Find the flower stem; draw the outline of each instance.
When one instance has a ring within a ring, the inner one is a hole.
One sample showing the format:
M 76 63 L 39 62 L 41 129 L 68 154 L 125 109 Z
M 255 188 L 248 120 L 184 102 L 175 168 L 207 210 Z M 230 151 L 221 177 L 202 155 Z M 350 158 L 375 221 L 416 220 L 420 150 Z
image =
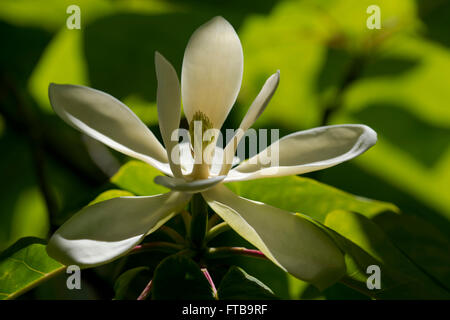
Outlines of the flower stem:
M 215 248 L 209 248 L 207 252 L 206 257 L 208 259 L 213 259 L 226 258 L 238 255 L 252 257 L 260 258 L 263 259 L 267 259 L 267 258 L 261 251 L 253 249 L 249 249 L 242 247 L 217 247 Z
M 139 253 L 150 251 L 158 251 L 170 253 L 175 253 L 185 248 L 181 245 L 168 242 L 158 241 L 155 242 L 145 243 L 135 246 L 130 252 L 130 254 L 134 254 Z
M 230 230 L 230 226 L 226 222 L 222 222 L 212 227 L 208 232 L 205 239 L 205 243 L 207 243 L 213 239 L 220 234 L 226 231 Z
M 180 213 L 184 223 L 185 227 L 186 234 L 188 234 L 190 229 L 191 220 L 191 216 L 190 213 L 185 210 L 182 210 Z
M 207 229 L 208 219 L 208 211 L 207 206 L 201 194 L 198 193 L 193 195 L 191 202 L 191 212 L 192 218 L 191 222 L 189 235 L 189 239 L 191 243 L 194 248 L 203 248 L 204 244 L 205 237 Z
M 208 225 L 208 230 L 209 230 L 217 224 L 222 219 L 215 213 L 209 218 Z
M 207 269 L 208 268 L 201 268 L 201 270 L 203 273 L 205 277 L 209 283 L 211 287 L 213 294 L 214 298 L 218 301 L 217 290 L 211 276 L 210 275 Z
M 158 229 L 162 232 L 163 232 L 178 244 L 184 244 L 185 242 L 185 240 L 178 232 L 171 228 L 167 226 L 162 226 Z
M 145 300 L 147 298 L 150 293 L 152 286 L 152 279 L 151 279 L 146 286 L 137 299 L 138 300 Z

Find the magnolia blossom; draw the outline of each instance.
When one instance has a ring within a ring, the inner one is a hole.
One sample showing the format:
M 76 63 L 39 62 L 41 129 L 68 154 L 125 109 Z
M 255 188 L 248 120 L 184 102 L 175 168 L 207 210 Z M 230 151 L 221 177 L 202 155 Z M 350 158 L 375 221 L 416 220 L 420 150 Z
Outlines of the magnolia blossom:
M 333 280 L 345 271 L 344 256 L 330 237 L 304 216 L 279 209 L 262 203 L 237 196 L 224 185 L 228 182 L 255 179 L 271 176 L 297 175 L 330 167 L 358 156 L 376 143 L 377 137 L 373 130 L 363 125 L 338 125 L 321 127 L 288 135 L 270 145 L 266 151 L 278 152 L 278 164 L 267 166 L 259 154 L 233 167 L 232 163 L 237 144 L 263 111 L 277 88 L 280 76 L 279 71 L 270 76 L 249 108 L 234 137 L 224 150 L 216 148 L 201 157 L 220 157 L 222 165 L 211 165 L 205 161 L 193 164 L 191 152 L 185 152 L 171 134 L 179 128 L 182 99 L 185 116 L 192 127 L 196 120 L 209 129 L 220 129 L 235 101 L 241 86 L 243 71 L 243 52 L 239 38 L 232 26 L 223 17 L 216 17 L 197 29 L 189 40 L 184 56 L 180 83 L 172 65 L 159 53 L 154 54 L 158 84 L 157 93 L 157 105 L 160 129 L 165 149 L 142 121 L 126 106 L 112 96 L 97 90 L 80 86 L 51 84 L 49 88 L 50 101 L 56 113 L 71 126 L 114 149 L 153 166 L 165 174 L 154 180 L 172 190 L 168 193 L 150 196 L 120 197 L 98 203 L 84 208 L 62 225 L 50 239 L 47 249 L 50 256 L 67 265 L 76 264 L 82 267 L 93 267 L 109 262 L 126 254 L 149 234 L 156 230 L 184 208 L 195 193 L 200 193 L 208 205 L 233 229 L 282 269 L 301 279 L 311 282 L 319 286 Z

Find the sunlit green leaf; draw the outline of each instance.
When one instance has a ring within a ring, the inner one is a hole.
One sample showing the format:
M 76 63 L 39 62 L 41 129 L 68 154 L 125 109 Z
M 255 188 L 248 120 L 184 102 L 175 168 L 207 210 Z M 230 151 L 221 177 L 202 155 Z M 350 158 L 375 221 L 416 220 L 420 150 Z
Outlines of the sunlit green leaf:
M 113 189 L 112 190 L 108 190 L 104 192 L 97 196 L 94 200 L 89 203 L 89 205 L 93 205 L 93 204 L 111 199 L 118 197 L 127 196 L 134 196 L 133 193 L 123 190 Z
M 155 183 L 153 181 L 155 177 L 162 174 L 158 170 L 147 164 L 136 160 L 132 160 L 122 166 L 118 172 L 111 178 L 111 182 L 123 189 L 131 192 L 137 195 L 143 196 L 159 194 L 168 192 L 170 190 Z
M 239 195 L 250 199 L 260 201 L 273 206 L 293 212 L 297 212 L 305 214 L 319 221 L 323 222 L 326 216 L 330 211 L 339 209 L 359 212 L 368 217 L 372 217 L 381 212 L 388 211 L 398 212 L 398 208 L 392 204 L 360 197 L 348 193 L 308 178 L 291 176 L 284 177 L 261 179 L 250 181 L 228 183 L 227 186 Z
M 45 248 L 46 246 L 44 241 L 36 238 L 23 238 L 12 246 L 0 255 L 0 299 L 13 299 L 17 297 L 36 286 L 63 271 L 65 267 L 48 256 Z

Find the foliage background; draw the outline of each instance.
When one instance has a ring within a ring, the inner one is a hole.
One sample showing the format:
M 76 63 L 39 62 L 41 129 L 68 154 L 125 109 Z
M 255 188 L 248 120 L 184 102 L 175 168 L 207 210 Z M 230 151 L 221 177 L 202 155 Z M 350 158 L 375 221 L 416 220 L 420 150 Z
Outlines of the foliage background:
M 415 227 L 400 224 L 390 232 L 409 245 L 410 255 L 418 254 L 432 270 L 437 270 L 444 285 L 450 287 L 449 256 L 435 252 L 436 242 L 450 249 L 450 110 L 450 2 L 437 0 L 308 0 L 190 1 L 174 0 L 166 1 L 106 0 L 74 1 L 0 0 L 0 149 L 0 252 L 24 236 L 47 238 L 63 221 L 110 186 L 109 179 L 128 159 L 84 137 L 57 118 L 49 105 L 47 90 L 49 82 L 87 85 L 109 93 L 126 103 L 159 136 L 155 101 L 156 81 L 153 58 L 155 49 L 165 55 L 180 73 L 184 48 L 192 32 L 201 24 L 216 15 L 221 15 L 231 22 L 239 34 L 244 51 L 244 76 L 242 89 L 225 127 L 236 128 L 251 102 L 268 76 L 278 69 L 282 72 L 280 86 L 272 101 L 255 126 L 259 128 L 280 128 L 281 135 L 325 124 L 364 123 L 375 129 L 380 137 L 377 145 L 361 157 L 336 167 L 307 176 L 357 195 L 393 203 L 415 222 Z M 67 291 L 64 274 L 23 296 L 28 299 L 71 298 L 111 298 L 114 284 L 108 267 L 83 271 L 83 291 Z M 364 298 L 360 293 L 338 284 L 319 294 L 303 283 L 267 266 L 258 267 L 246 261 L 247 270 L 260 274 L 276 293 L 283 298 Z M 380 5 L 382 30 L 366 29 L 366 8 L 372 4 Z M 67 17 L 66 9 L 72 3 L 81 7 L 81 30 L 68 30 L 65 25 Z M 273 197 L 281 196 L 281 191 L 274 191 Z M 252 199 L 261 200 L 256 192 Z

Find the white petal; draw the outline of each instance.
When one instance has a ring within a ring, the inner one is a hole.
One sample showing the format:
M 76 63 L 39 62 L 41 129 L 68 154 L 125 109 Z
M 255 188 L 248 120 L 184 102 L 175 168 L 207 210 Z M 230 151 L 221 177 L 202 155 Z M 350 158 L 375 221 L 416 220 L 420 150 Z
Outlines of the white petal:
M 298 278 L 312 283 L 321 288 L 325 287 L 331 284 L 344 274 L 345 270 L 344 257 L 331 238 L 311 222 L 300 215 L 288 212 L 265 204 L 240 197 L 236 195 L 223 185 L 220 185 L 202 193 L 209 206 L 240 235 L 260 250 L 277 265 Z
M 82 267 L 91 267 L 109 262 L 126 253 L 142 240 L 146 235 L 154 231 L 167 221 L 189 201 L 190 195 L 176 192 L 171 192 L 166 194 L 144 197 L 121 197 L 108 200 L 86 207 L 72 217 L 57 230 L 48 243 L 47 251 L 50 256 L 66 265 L 76 264 Z
M 172 150 L 178 144 L 178 139 L 172 140 L 172 134 L 179 128 L 181 108 L 181 94 L 179 81 L 175 70 L 171 64 L 159 53 L 155 51 L 155 65 L 158 84 L 157 93 L 157 104 L 159 124 L 160 129 L 163 140 L 166 147 L 169 163 L 172 171 L 175 177 L 182 177 L 181 170 L 178 159 L 172 159 Z
M 236 99 L 241 86 L 243 71 L 243 53 L 239 38 L 232 26 L 223 17 L 215 17 L 197 29 L 191 37 L 186 48 L 183 61 L 181 82 L 183 106 L 186 117 L 190 123 L 196 111 L 200 111 L 207 116 L 215 128 L 221 127 Z
M 280 72 L 278 71 L 269 77 L 264 84 L 261 90 L 251 105 L 240 125 L 239 128 L 245 131 L 249 129 L 263 112 L 270 101 L 278 86 L 280 78 Z
M 224 180 L 226 176 L 218 176 L 206 179 L 196 180 L 189 182 L 183 179 L 164 176 L 158 176 L 154 178 L 154 182 L 175 191 L 180 191 L 192 193 L 202 192 L 218 184 Z
M 224 175 L 220 173 L 224 159 L 224 149 L 221 148 L 216 146 L 210 170 L 210 174 L 214 176 L 219 175 Z M 238 164 L 242 161 L 237 156 L 233 156 L 230 167 Z
M 49 87 L 49 96 L 51 104 L 56 113 L 66 122 L 73 127 L 95 139 L 116 150 L 132 157 L 146 162 L 167 174 L 171 174 L 170 169 L 167 173 L 167 155 L 165 150 L 153 134 L 131 110 L 117 99 L 101 91 L 86 87 L 73 85 L 60 85 L 51 83 Z
M 370 128 L 364 125 L 333 125 L 297 132 L 284 137 L 271 145 L 264 151 L 257 155 L 245 161 L 235 168 L 231 170 L 225 181 L 228 182 L 254 179 L 277 176 L 296 175 L 319 170 L 331 167 L 360 155 L 375 144 L 377 140 L 377 133 Z M 265 155 L 273 156 L 271 164 L 267 159 L 271 159 Z
M 245 133 L 254 123 L 262 113 L 265 109 L 271 99 L 277 88 L 279 83 L 280 77 L 279 70 L 274 74 L 267 79 L 263 87 L 251 105 L 234 136 L 227 145 L 224 150 L 225 150 L 223 161 L 223 166 L 221 170 L 221 174 L 224 175 L 228 174 L 229 171 L 232 166 L 232 158 L 236 152 L 239 143 L 241 139 L 245 134 Z

